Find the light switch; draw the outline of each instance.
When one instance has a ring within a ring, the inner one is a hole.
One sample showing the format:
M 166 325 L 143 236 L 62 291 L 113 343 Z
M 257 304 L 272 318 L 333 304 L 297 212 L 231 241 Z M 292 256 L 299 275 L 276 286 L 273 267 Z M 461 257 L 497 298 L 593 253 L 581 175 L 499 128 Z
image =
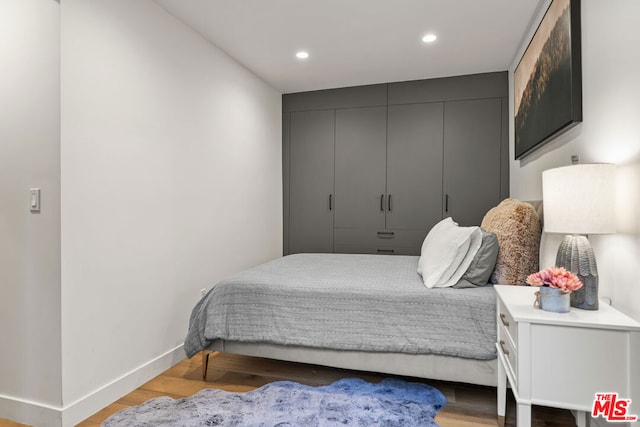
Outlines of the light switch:
M 30 211 L 35 213 L 36 212 L 40 212 L 40 189 L 38 188 L 31 188 L 30 191 Z

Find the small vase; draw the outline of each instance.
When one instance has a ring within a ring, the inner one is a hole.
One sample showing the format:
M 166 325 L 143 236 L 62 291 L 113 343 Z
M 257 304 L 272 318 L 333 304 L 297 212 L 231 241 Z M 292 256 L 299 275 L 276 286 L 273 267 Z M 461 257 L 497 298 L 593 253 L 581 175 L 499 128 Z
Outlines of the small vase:
M 566 313 L 570 311 L 570 292 L 565 292 L 560 289 L 546 286 L 541 286 L 536 294 L 536 301 L 533 305 L 545 311 L 560 313 Z

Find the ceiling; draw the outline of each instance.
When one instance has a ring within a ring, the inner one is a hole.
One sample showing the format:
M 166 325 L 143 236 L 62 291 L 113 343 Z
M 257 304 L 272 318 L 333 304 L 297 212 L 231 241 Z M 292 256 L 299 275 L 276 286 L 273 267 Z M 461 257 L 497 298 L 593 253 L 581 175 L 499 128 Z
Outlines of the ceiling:
M 349 86 L 508 70 L 541 5 L 546 0 L 155 0 L 159 5 L 191 27 L 281 92 L 287 93 Z M 439 37 L 433 44 L 422 43 L 422 36 L 430 32 Z M 296 59 L 295 52 L 306 49 L 310 56 L 305 60 Z

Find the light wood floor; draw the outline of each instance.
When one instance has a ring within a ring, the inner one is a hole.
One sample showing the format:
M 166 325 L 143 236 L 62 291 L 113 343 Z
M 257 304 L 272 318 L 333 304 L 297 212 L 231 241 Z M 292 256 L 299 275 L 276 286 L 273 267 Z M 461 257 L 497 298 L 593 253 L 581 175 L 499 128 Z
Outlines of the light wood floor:
M 385 375 L 343 370 L 317 366 L 224 354 L 220 353 L 211 358 L 207 381 L 203 381 L 201 375 L 201 359 L 199 355 L 189 360 L 185 360 L 82 422 L 79 427 L 96 427 L 109 416 L 117 411 L 133 405 L 138 405 L 149 399 L 160 396 L 169 396 L 177 399 L 189 396 L 204 388 L 217 388 L 229 391 L 249 391 L 270 382 L 282 380 L 291 380 L 310 385 L 325 385 L 344 377 L 359 377 L 372 382 L 380 381 Z M 452 427 L 497 426 L 496 417 L 496 388 L 467 385 L 411 378 L 407 380 L 424 382 L 438 388 L 447 398 L 447 406 L 437 415 L 436 422 L 442 427 Z M 533 407 L 532 427 L 562 427 L 575 426 L 573 418 L 568 411 L 541 407 Z M 506 426 L 515 426 L 515 403 L 510 395 L 507 405 L 507 415 Z M 16 427 L 21 425 L 0 420 L 0 427 Z

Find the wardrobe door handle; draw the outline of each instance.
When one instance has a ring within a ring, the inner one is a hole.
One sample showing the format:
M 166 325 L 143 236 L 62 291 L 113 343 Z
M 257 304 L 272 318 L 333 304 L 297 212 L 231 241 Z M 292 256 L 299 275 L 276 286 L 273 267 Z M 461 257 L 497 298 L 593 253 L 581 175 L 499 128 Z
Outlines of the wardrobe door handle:
M 388 211 L 391 212 L 392 210 L 392 199 L 391 195 L 388 195 Z
M 383 212 L 384 212 L 384 194 L 381 194 L 380 199 L 380 211 Z
M 448 213 L 449 209 L 449 196 L 447 193 L 445 196 L 445 213 Z
M 329 210 L 331 211 L 333 209 L 332 200 L 332 194 L 330 194 L 329 197 Z
M 379 253 L 392 254 L 394 253 L 394 249 L 377 249 L 378 254 Z

